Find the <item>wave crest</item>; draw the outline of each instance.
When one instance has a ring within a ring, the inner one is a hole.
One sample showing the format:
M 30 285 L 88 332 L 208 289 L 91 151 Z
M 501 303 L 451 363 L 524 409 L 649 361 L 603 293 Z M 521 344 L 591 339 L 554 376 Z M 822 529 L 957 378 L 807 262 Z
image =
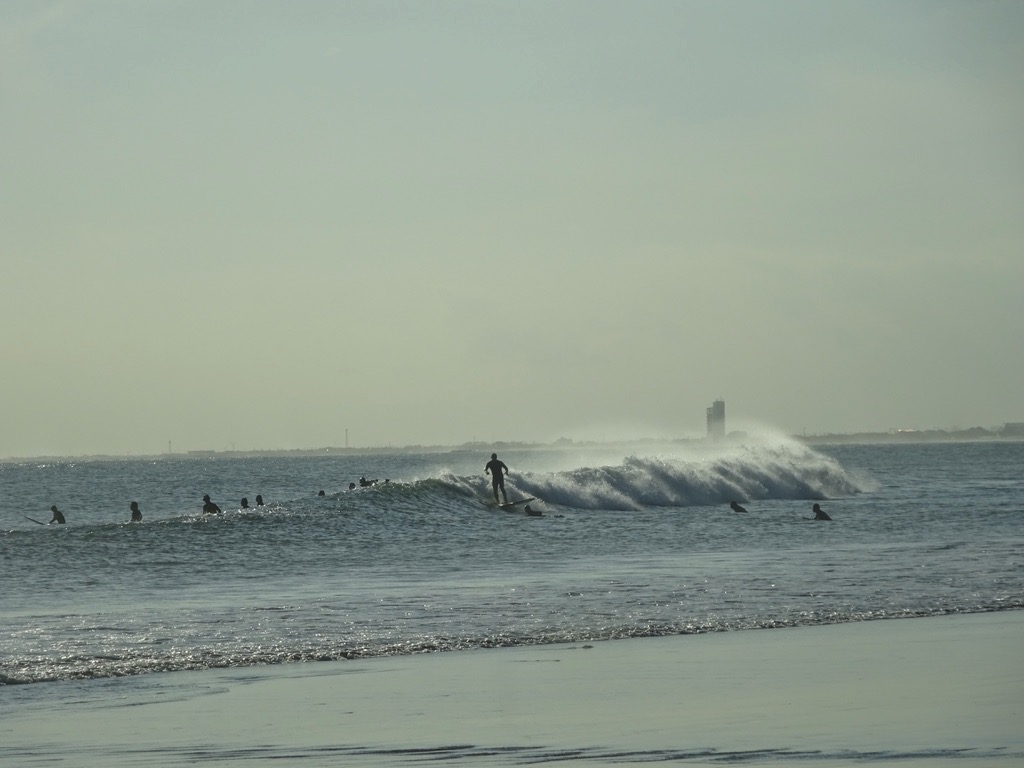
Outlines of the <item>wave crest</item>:
M 737 501 L 773 499 L 819 500 L 855 494 L 862 490 L 855 479 L 835 460 L 796 442 L 771 444 L 747 444 L 718 449 L 703 455 L 642 457 L 629 455 L 618 465 L 579 468 L 550 474 L 534 473 L 516 479 L 515 488 L 553 504 L 585 509 L 635 510 L 646 506 L 673 507 L 708 506 Z

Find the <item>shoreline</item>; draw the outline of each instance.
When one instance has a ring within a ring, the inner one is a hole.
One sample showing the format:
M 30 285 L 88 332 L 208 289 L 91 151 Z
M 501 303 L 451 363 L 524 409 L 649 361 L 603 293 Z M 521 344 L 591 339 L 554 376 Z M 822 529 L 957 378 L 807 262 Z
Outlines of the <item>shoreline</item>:
M 0 764 L 185 765 L 208 761 L 228 766 L 283 759 L 290 765 L 357 764 L 563 765 L 588 766 L 658 762 L 829 765 L 841 764 L 962 765 L 1011 765 L 1024 763 L 1024 610 L 816 626 L 603 641 L 586 644 L 515 647 L 345 661 L 155 674 L 133 677 L 9 687 L 0 703 Z

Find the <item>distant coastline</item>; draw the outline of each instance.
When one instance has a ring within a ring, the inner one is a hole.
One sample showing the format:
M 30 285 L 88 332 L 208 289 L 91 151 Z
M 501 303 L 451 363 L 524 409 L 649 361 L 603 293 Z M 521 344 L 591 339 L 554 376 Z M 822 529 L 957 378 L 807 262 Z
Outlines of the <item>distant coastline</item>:
M 948 430 L 934 429 L 922 430 L 906 429 L 883 432 L 832 433 L 809 435 L 794 435 L 794 439 L 813 444 L 844 443 L 871 443 L 886 442 L 905 443 L 971 441 L 1017 441 L 1024 440 L 1024 423 L 1007 423 L 1002 428 L 992 429 L 977 427 L 960 430 Z
M 564 438 L 546 443 L 508 441 L 486 442 L 469 442 L 457 445 L 428 445 L 304 448 L 298 449 L 207 450 L 154 454 L 120 454 L 54 455 L 0 458 L 0 464 L 45 461 L 149 460 L 307 456 L 351 456 L 465 452 L 486 454 L 492 451 L 531 450 L 563 450 L 585 448 L 626 448 L 740 442 L 749 437 L 747 432 L 734 431 L 721 438 L 696 437 L 671 439 L 649 438 L 615 441 L 580 441 Z M 810 445 L 845 444 L 897 443 L 980 442 L 1024 441 L 1024 421 L 992 429 L 977 427 L 959 430 L 928 429 L 924 430 L 904 429 L 881 432 L 831 433 L 789 435 L 792 439 Z

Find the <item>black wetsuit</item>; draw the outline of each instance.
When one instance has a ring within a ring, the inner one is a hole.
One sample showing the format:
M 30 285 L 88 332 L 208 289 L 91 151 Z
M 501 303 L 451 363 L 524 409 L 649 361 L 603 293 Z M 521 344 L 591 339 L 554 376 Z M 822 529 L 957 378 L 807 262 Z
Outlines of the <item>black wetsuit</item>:
M 496 501 L 498 496 L 498 490 L 500 489 L 503 498 L 507 501 L 507 497 L 504 486 L 504 474 L 508 472 L 507 466 L 501 461 L 496 458 L 494 458 L 485 465 L 485 472 L 489 471 L 492 476 L 492 487 Z

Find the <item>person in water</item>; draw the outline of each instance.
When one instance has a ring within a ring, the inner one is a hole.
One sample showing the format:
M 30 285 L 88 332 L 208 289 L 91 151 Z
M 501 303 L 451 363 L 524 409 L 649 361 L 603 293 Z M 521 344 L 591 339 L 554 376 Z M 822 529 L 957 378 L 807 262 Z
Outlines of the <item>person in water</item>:
M 138 502 L 132 501 L 130 504 L 131 517 L 130 522 L 142 522 L 142 514 L 139 507 Z
M 247 497 L 243 497 L 240 502 L 240 505 L 241 509 L 249 509 L 249 503 Z
M 503 503 L 508 503 L 507 495 L 505 490 L 504 481 L 504 477 L 508 472 L 507 466 L 501 461 L 497 457 L 496 453 L 491 453 L 491 459 L 485 466 L 485 474 L 491 474 L 492 488 L 496 504 L 498 501 L 498 493 L 500 489 L 503 500 Z
M 56 522 L 58 524 L 65 524 L 66 522 L 64 515 L 60 512 L 56 505 L 51 506 L 51 511 L 53 515 L 52 519 L 49 521 L 51 525 Z
M 257 507 L 261 507 L 264 506 L 264 501 L 262 496 L 258 494 L 256 497 L 256 503 Z
M 748 511 L 743 506 L 739 504 L 735 501 L 730 501 L 730 508 L 735 512 L 741 513 L 745 513 Z
M 532 507 L 528 504 L 524 506 L 524 510 L 527 516 L 535 516 L 539 517 L 544 515 L 541 510 L 537 510 L 530 508 Z
M 203 498 L 204 503 L 203 508 L 204 514 L 218 514 L 222 512 L 219 506 L 212 502 L 209 495 L 204 495 Z
M 814 520 L 826 520 L 831 521 L 832 519 L 828 514 L 821 509 L 819 503 L 814 503 L 812 507 L 812 511 L 814 512 Z

